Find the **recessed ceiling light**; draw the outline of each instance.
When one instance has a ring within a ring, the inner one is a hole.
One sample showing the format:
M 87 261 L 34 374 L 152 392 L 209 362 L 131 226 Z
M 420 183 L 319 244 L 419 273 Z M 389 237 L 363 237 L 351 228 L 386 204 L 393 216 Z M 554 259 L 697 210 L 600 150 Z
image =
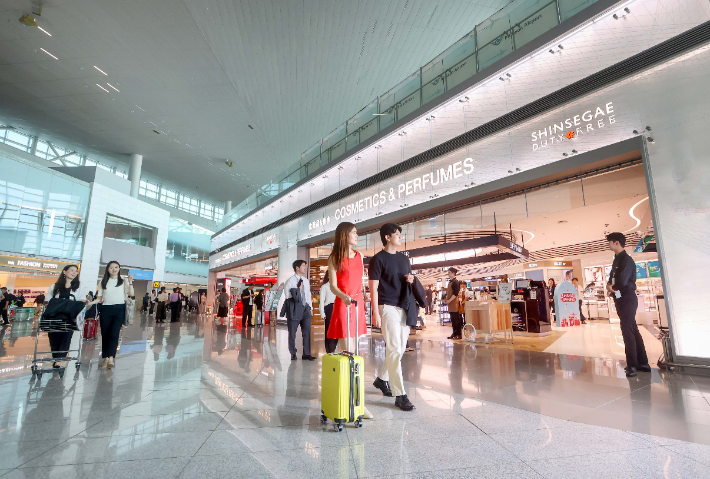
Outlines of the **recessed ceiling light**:
M 56 60 L 58 60 L 58 58 L 44 49 L 45 48 L 40 48 L 41 50 Z
M 100 85 L 98 84 L 96 84 L 97 86 L 106 92 L 108 92 L 110 91 Z
M 45 33 L 46 34 L 51 37 L 52 35 L 44 29 L 42 27 L 38 26 L 38 29 Z
M 120 92 L 120 90 L 119 90 L 115 87 L 109 83 L 106 84 L 113 89 L 118 92 Z
M 93 67 L 103 74 L 107 76 L 108 74 L 96 66 Z

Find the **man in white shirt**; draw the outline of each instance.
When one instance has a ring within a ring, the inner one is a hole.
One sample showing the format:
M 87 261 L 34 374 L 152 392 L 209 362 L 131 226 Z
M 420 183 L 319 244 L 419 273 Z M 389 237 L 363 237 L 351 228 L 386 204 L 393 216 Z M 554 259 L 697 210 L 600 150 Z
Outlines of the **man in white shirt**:
M 586 320 L 583 311 L 583 305 L 584 289 L 578 282 L 578 278 L 572 278 L 572 282 L 577 291 L 577 297 L 579 302 L 579 306 L 581 318 L 581 323 L 586 325 Z
M 307 277 L 308 271 L 308 266 L 305 260 L 297 260 L 293 262 L 294 275 L 287 280 L 284 285 L 284 297 L 286 301 L 292 298 L 291 289 L 295 288 L 299 290 L 301 299 L 305 307 L 305 312 L 302 318 L 289 318 L 287 322 L 289 337 L 288 345 L 291 356 L 291 360 L 297 360 L 295 341 L 297 330 L 300 325 L 303 341 L 303 352 L 302 359 L 307 360 L 316 360 L 311 354 L 310 342 L 311 338 L 311 322 L 312 318 L 311 305 L 312 298 L 311 294 L 309 281 Z

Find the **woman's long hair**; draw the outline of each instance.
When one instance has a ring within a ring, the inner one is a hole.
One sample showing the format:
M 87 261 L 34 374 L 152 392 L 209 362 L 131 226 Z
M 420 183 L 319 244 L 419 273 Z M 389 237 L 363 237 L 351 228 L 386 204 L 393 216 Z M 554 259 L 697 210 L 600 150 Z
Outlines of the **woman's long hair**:
M 325 274 L 322 283 L 322 285 L 324 285 L 329 282 L 329 273 L 326 269 Z
M 340 272 L 345 261 L 349 256 L 348 234 L 356 227 L 353 223 L 347 222 L 342 222 L 336 227 L 334 244 L 331 256 L 336 271 Z
M 114 263 L 119 266 L 119 270 L 117 278 L 117 282 L 116 286 L 120 286 L 124 283 L 120 274 L 120 270 L 121 264 L 116 261 L 110 261 L 106 266 L 105 272 L 101 282 L 101 286 L 103 290 L 106 290 L 108 282 L 110 278 L 109 267 Z
M 55 294 L 57 293 L 63 294 L 67 292 L 66 285 L 66 281 L 67 279 L 65 273 L 69 268 L 74 267 L 79 269 L 77 265 L 72 264 L 65 266 L 60 274 L 58 279 L 54 286 L 54 290 Z M 76 291 L 80 288 L 79 274 L 71 281 L 70 286 L 70 291 Z

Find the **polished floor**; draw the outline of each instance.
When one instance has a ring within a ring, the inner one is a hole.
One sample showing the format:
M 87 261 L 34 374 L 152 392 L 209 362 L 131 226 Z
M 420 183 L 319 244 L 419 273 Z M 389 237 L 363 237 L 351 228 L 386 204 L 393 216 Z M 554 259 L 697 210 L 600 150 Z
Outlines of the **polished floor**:
M 179 323 L 156 326 L 150 318 L 140 317 L 124 330 L 115 370 L 97 370 L 100 341 L 85 341 L 81 369 L 31 382 L 30 367 L 36 334 L 31 323 L 15 323 L 0 332 L 0 475 L 4 478 L 222 478 L 226 477 L 303 479 L 378 477 L 439 478 L 710 478 L 710 378 L 657 371 L 630 379 L 624 378 L 622 362 L 612 359 L 512 350 L 412 335 L 414 351 L 406 354 L 403 365 L 409 395 L 418 409 L 408 413 L 394 408 L 392 398 L 384 398 L 369 384 L 385 353 L 382 338 L 377 334 L 361 340 L 361 352 L 366 360 L 367 391 L 366 404 L 375 417 L 359 429 L 348 427 L 341 433 L 319 423 L 319 362 L 289 361 L 286 328 L 270 326 L 246 329 L 189 316 Z M 322 355 L 322 328 L 313 328 L 314 342 Z

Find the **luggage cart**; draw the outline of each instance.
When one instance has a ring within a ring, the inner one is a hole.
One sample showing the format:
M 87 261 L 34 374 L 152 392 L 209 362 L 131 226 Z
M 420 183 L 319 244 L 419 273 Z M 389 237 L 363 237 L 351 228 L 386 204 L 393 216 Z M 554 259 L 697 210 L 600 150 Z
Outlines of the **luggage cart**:
M 35 339 L 35 343 L 32 363 L 31 368 L 32 376 L 31 380 L 37 379 L 41 381 L 43 373 L 51 373 L 58 372 L 60 379 L 64 376 L 67 366 L 70 361 L 76 361 L 75 367 L 76 369 L 75 379 L 78 378 L 81 361 L 81 355 L 83 342 L 83 321 L 86 308 L 81 312 L 77 318 L 78 331 L 68 327 L 62 322 L 56 322 L 50 321 L 46 322 L 42 326 L 42 316 L 44 309 L 44 305 L 40 312 Z M 69 331 L 76 332 L 80 335 L 77 349 L 71 349 L 71 343 L 67 351 L 38 351 L 39 338 L 42 333 L 63 332 Z M 43 366 L 47 362 L 64 362 L 64 365 L 58 368 L 51 367 L 47 368 Z M 51 353 L 67 353 L 67 357 L 61 358 L 52 358 Z M 76 352 L 76 357 L 70 354 Z

